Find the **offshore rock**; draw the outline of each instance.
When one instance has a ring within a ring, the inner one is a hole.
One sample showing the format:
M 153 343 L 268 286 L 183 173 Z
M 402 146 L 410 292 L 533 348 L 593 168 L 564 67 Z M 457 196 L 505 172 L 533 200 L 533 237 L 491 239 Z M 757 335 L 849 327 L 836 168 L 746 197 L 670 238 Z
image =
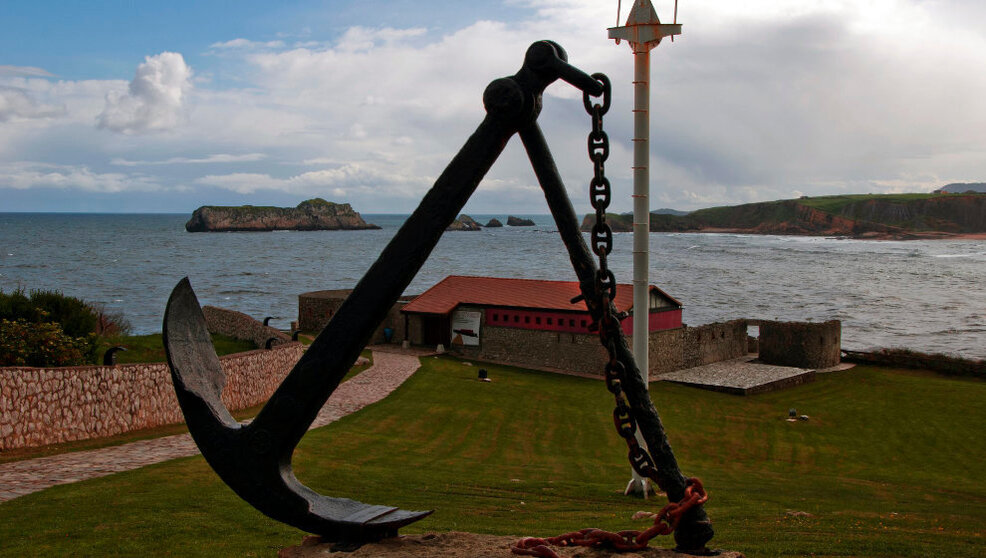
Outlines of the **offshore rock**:
M 488 223 L 484 226 L 488 228 L 492 228 L 503 227 L 503 223 L 497 219 L 493 218 L 488 221 Z
M 353 230 L 380 229 L 375 225 L 366 223 L 358 212 L 354 211 L 348 203 L 337 204 L 320 198 L 303 201 L 296 208 L 285 208 L 265 206 L 203 206 L 195 210 L 185 227 L 188 232 L 268 231 L 281 230 Z
M 533 226 L 536 224 L 533 220 L 515 217 L 516 216 L 508 216 L 507 223 L 508 226 Z
M 478 231 L 482 229 L 481 225 L 472 218 L 465 214 L 461 214 L 453 223 L 446 228 L 446 231 Z

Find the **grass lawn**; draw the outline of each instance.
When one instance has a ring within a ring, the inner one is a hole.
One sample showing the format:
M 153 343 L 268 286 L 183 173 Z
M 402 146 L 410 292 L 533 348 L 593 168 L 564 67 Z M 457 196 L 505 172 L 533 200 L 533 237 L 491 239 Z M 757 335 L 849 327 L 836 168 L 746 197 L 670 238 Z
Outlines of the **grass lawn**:
M 749 556 L 982 556 L 986 550 L 986 480 L 979 473 L 986 458 L 981 429 L 986 419 L 986 382 L 859 366 L 853 370 L 821 376 L 817 382 L 777 393 L 741 397 L 658 383 L 651 388 L 684 472 L 702 477 L 712 497 L 707 508 L 717 530 L 714 546 L 742 551 Z M 320 492 L 411 509 L 437 509 L 435 514 L 404 532 L 459 530 L 499 534 L 552 535 L 588 526 L 615 529 L 644 527 L 628 518 L 639 509 L 657 510 L 661 503 L 627 499 L 620 492 L 629 475 L 625 448 L 611 426 L 612 399 L 601 382 L 487 365 L 493 383 L 475 381 L 475 369 L 450 359 L 426 358 L 424 367 L 389 398 L 329 426 L 309 433 L 295 454 L 298 478 Z M 194 457 L 52 489 L 0 504 L 0 555 L 274 556 L 278 548 L 299 543 L 303 533 L 263 517 L 226 488 L 200 457 Z M 812 418 L 805 423 L 784 421 L 791 406 Z M 788 511 L 808 512 L 810 517 L 787 515 Z

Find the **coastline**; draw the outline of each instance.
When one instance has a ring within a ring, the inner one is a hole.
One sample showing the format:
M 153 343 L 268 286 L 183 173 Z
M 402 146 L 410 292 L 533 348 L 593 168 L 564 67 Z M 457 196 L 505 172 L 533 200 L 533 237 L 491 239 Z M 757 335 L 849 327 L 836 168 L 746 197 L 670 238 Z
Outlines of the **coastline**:
M 834 233 L 804 234 L 769 232 L 765 232 L 753 229 L 705 227 L 705 228 L 682 231 L 676 231 L 672 230 L 660 231 L 651 230 L 650 232 L 689 234 L 736 234 L 766 236 L 795 236 L 841 238 L 856 240 L 894 241 L 921 240 L 970 240 L 975 241 L 986 240 L 986 232 L 976 233 L 953 233 L 941 231 L 932 231 L 912 232 L 897 234 L 870 232 L 857 235 L 851 235 Z

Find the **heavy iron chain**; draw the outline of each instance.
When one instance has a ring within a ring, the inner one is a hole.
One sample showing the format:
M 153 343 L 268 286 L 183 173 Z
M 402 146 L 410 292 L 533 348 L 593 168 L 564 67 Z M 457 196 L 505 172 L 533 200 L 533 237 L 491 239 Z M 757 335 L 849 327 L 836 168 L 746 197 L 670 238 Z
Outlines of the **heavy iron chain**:
M 616 342 L 611 333 L 619 330 L 619 321 L 626 316 L 618 314 L 611 301 L 615 300 L 617 286 L 614 274 L 608 267 L 607 259 L 613 247 L 613 233 L 606 220 L 606 211 L 612 199 L 612 188 L 605 174 L 605 164 L 610 152 L 609 137 L 603 129 L 603 116 L 611 106 L 611 82 L 605 74 L 597 73 L 591 76 L 603 85 L 602 104 L 593 103 L 588 93 L 583 93 L 584 107 L 591 117 L 592 127 L 587 140 L 588 153 L 595 171 L 589 185 L 590 202 L 595 211 L 595 222 L 591 228 L 590 247 L 600 261 L 594 282 L 594 304 L 601 310 L 601 317 L 590 326 L 590 331 L 596 330 L 609 356 L 604 370 L 607 389 L 613 394 L 616 402 L 613 417 L 617 432 L 625 441 L 629 449 L 628 458 L 635 472 L 657 484 L 657 471 L 653 459 L 636 439 L 637 424 L 621 384 L 627 370 L 617 357 Z M 599 548 L 604 547 L 619 551 L 635 551 L 644 549 L 653 537 L 670 534 L 676 529 L 681 518 L 689 509 L 705 503 L 709 498 L 700 480 L 693 477 L 688 479 L 684 496 L 680 502 L 669 502 L 656 514 L 653 526 L 643 531 L 627 530 L 616 533 L 592 528 L 580 530 L 549 538 L 524 538 L 511 548 L 513 553 L 548 558 L 561 558 L 550 546 L 582 546 Z

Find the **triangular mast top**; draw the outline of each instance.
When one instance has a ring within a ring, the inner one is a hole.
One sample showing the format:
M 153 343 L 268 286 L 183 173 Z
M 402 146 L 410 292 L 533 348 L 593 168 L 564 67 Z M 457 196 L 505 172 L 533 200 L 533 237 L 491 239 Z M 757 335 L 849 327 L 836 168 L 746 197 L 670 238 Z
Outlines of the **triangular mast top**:
M 681 35 L 681 24 L 661 24 L 653 5 L 649 0 L 635 0 L 624 26 L 608 28 L 608 37 L 618 43 L 623 39 L 633 44 L 642 45 L 657 46 L 663 37 Z

